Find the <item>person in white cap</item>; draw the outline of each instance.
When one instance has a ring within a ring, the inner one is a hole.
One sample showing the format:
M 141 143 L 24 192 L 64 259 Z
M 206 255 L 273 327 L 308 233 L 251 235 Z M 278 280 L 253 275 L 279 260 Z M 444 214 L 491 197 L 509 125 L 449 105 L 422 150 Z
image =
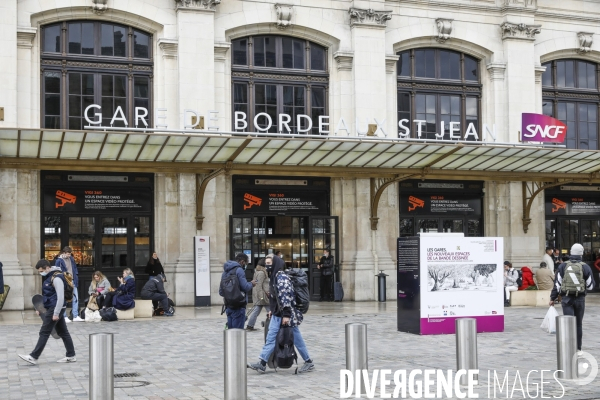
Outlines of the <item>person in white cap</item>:
M 584 250 L 582 244 L 576 243 L 571 248 L 570 259 L 559 265 L 554 286 L 550 298 L 551 298 L 550 305 L 553 305 L 559 294 L 562 296 L 562 303 L 563 315 L 576 316 L 577 338 L 577 344 L 578 354 L 581 355 L 582 343 L 582 324 L 585 308 L 585 298 L 587 290 L 591 290 L 594 286 L 594 282 L 591 268 L 581 260 Z

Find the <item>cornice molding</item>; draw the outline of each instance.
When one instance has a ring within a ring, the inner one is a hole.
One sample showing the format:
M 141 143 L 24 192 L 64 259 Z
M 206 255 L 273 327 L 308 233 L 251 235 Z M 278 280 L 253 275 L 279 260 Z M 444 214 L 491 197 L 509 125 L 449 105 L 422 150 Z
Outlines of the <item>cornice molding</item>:
M 222 0 L 175 0 L 176 10 L 196 10 L 203 11 L 201 10 L 216 11 L 216 6 L 220 4 Z
M 438 36 L 435 38 L 438 43 L 445 43 L 451 36 L 452 31 L 453 27 L 452 25 L 453 19 L 439 18 L 435 20 L 438 32 Z
M 178 40 L 176 39 L 161 38 L 158 41 L 159 48 L 162 50 L 162 54 L 163 58 L 168 59 L 176 59 L 178 55 Z
M 386 67 L 386 72 L 387 74 L 391 74 L 395 73 L 396 69 L 397 61 L 399 60 L 399 56 L 397 55 L 386 55 L 385 59 Z
M 541 32 L 541 25 L 530 25 L 522 23 L 518 24 L 509 22 L 503 22 L 500 27 L 502 34 L 502 40 L 512 39 L 534 41 L 535 39 L 535 35 Z
M 353 62 L 354 54 L 353 52 L 347 52 L 339 51 L 335 52 L 333 56 L 337 63 L 337 67 L 338 71 L 351 71 L 353 66 Z
M 17 27 L 17 46 L 20 48 L 24 48 L 29 49 L 33 47 L 32 41 L 35 37 L 37 32 L 37 28 L 29 27 Z
M 362 9 L 351 7 L 348 11 L 350 18 L 350 26 L 369 26 L 385 28 L 387 25 L 387 21 L 392 18 L 392 11 L 376 11 L 372 9 Z
M 294 10 L 293 5 L 287 4 L 278 4 L 280 3 L 274 5 L 276 12 L 277 21 L 276 22 L 276 27 L 281 30 L 284 30 L 293 24 L 291 22 Z
M 579 49 L 576 51 L 580 54 L 590 53 L 591 49 L 593 42 L 593 37 L 594 33 L 584 32 L 578 32 L 577 35 L 579 43 Z
M 506 63 L 491 63 L 486 65 L 486 69 L 488 70 L 490 76 L 490 80 L 493 81 L 503 81 L 505 78 Z

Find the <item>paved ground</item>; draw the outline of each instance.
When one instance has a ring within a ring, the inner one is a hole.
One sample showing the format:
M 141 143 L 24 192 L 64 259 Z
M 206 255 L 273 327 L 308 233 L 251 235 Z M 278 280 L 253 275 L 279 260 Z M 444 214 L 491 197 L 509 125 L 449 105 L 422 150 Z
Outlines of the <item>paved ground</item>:
M 30 353 L 37 341 L 40 319 L 31 312 L 0 312 L 0 399 L 71 399 L 88 398 L 88 335 L 97 332 L 111 332 L 115 334 L 115 373 L 138 373 L 140 377 L 116 379 L 115 399 L 223 399 L 223 327 L 225 320 L 220 314 L 220 307 L 199 309 L 180 307 L 176 317 L 106 323 L 75 323 L 68 325 L 76 346 L 78 362 L 73 364 L 56 364 L 56 360 L 65 356 L 62 342 L 51 339 L 37 366 L 30 366 L 18 359 L 17 353 Z M 368 323 L 369 351 L 369 369 L 411 370 L 416 369 L 455 369 L 455 335 L 421 336 L 396 332 L 396 303 L 344 303 L 313 303 L 301 327 L 307 345 L 316 365 L 315 372 L 295 376 L 290 369 L 261 375 L 248 369 L 248 395 L 250 399 L 332 399 L 340 397 L 340 369 L 345 368 L 344 325 L 350 322 Z M 518 372 L 524 389 L 527 390 L 527 373 L 531 370 L 553 370 L 556 366 L 555 335 L 544 334 L 539 327 L 547 309 L 514 307 L 506 310 L 506 329 L 504 333 L 478 335 L 480 377 L 479 398 L 493 398 L 493 391 L 488 395 L 488 371 L 495 370 L 502 376 L 508 371 L 511 394 L 496 392 L 496 398 L 536 398 L 536 384 L 540 382 L 540 372 L 529 374 L 529 394 L 520 391 Z M 600 360 L 600 296 L 589 296 L 584 323 L 584 349 Z M 565 381 L 564 399 L 600 399 L 600 376 L 592 383 L 583 387 Z M 254 362 L 257 358 L 263 343 L 262 330 L 247 334 L 248 360 Z M 562 389 L 547 372 L 543 395 L 561 397 Z

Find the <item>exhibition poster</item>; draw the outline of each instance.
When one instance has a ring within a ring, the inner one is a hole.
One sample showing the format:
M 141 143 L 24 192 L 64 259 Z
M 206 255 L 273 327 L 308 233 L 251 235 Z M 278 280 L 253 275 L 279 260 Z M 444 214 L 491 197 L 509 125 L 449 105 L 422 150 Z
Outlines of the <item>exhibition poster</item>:
M 210 306 L 210 243 L 209 236 L 194 236 L 195 270 L 195 306 Z

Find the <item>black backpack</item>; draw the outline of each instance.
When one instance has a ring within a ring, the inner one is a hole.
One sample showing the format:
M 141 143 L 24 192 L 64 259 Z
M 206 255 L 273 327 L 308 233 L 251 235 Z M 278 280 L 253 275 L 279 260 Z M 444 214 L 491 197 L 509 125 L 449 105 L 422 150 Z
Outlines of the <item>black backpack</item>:
M 74 294 L 74 285 L 73 276 L 67 272 L 54 271 L 52 278 L 52 282 L 57 276 L 62 276 L 64 284 L 64 299 L 65 303 L 72 302 Z
M 516 285 L 519 287 L 521 287 L 523 283 L 522 272 L 521 270 L 517 270 L 518 274 L 518 277 L 516 281 Z
M 310 297 L 308 281 L 308 277 L 305 271 L 299 268 L 295 269 L 292 269 L 285 271 L 294 287 L 295 297 L 296 303 L 296 307 L 300 312 L 304 314 L 308 311 L 309 307 Z
M 246 304 L 246 295 L 241 291 L 240 286 L 239 280 L 236 273 L 238 267 L 236 267 L 231 273 L 222 278 L 220 285 L 223 294 L 224 302 L 227 308 L 234 309 L 238 309 L 244 307 Z
M 273 360 L 275 368 L 287 369 L 292 367 L 295 361 L 296 365 L 296 374 L 297 372 L 297 356 L 294 345 L 294 339 L 293 328 L 288 325 L 282 325 L 277 333 L 275 350 L 274 351 L 274 360 Z
M 113 307 L 107 307 L 109 308 L 104 308 L 100 310 L 99 311 L 102 321 L 117 321 L 118 319 L 116 309 Z

